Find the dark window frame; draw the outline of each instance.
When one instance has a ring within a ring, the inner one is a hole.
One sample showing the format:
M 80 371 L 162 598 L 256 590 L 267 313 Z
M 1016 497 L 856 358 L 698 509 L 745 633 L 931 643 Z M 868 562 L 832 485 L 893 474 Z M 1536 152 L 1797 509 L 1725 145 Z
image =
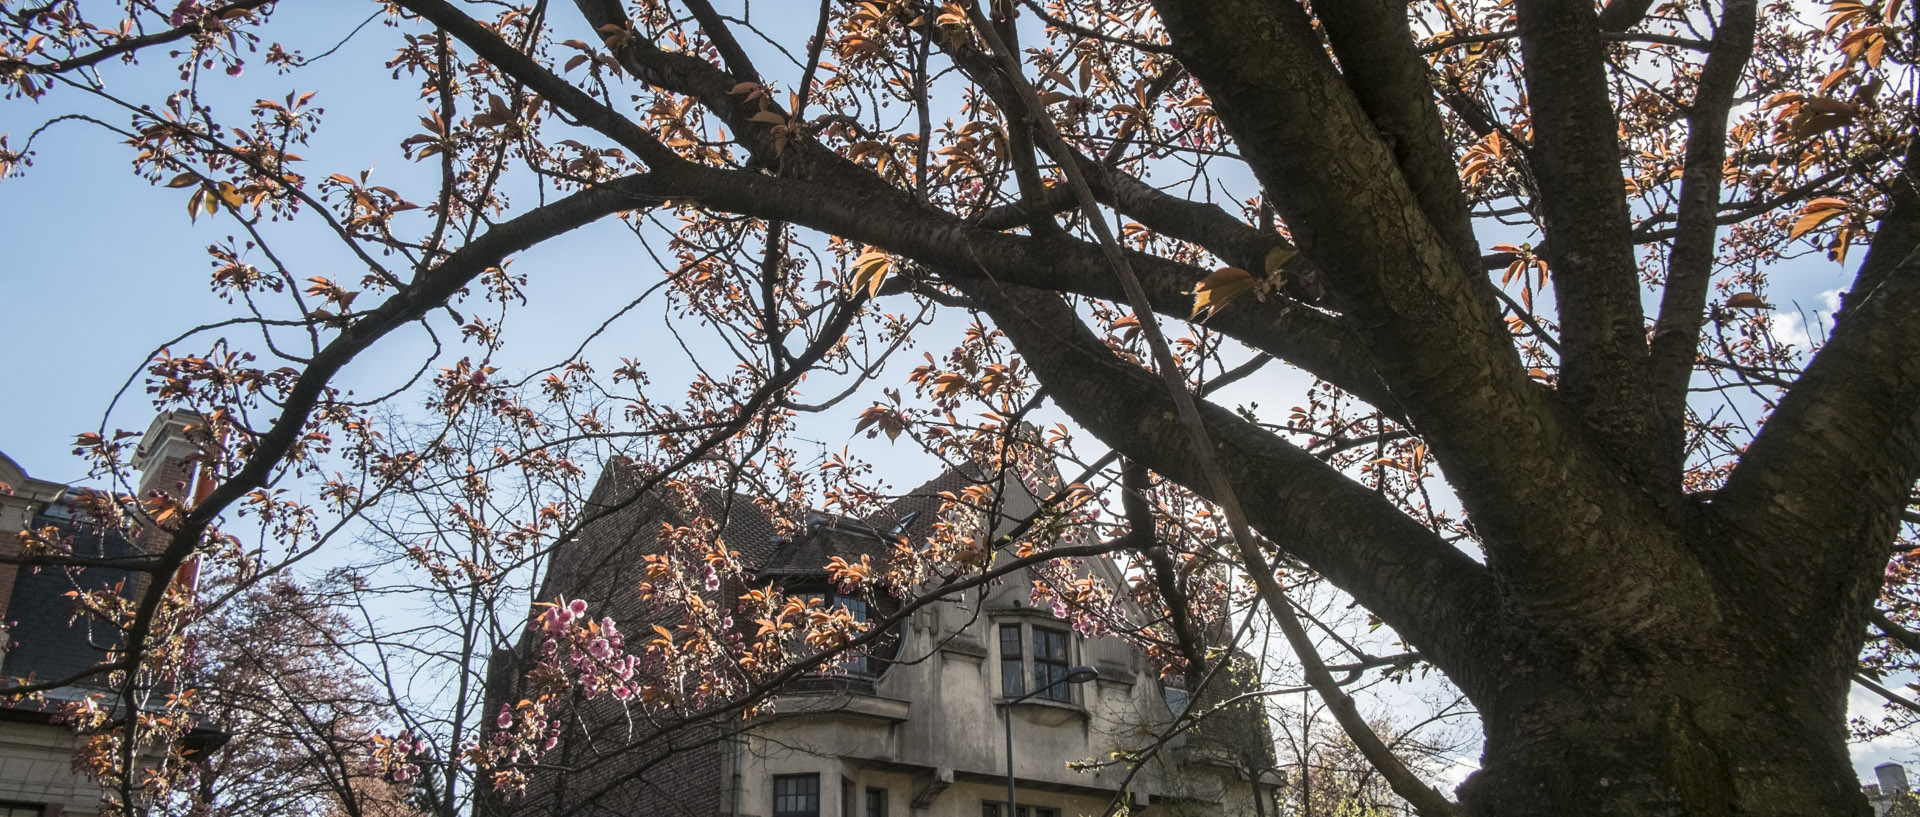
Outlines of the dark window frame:
M 1023 626 L 1019 623 L 1004 623 L 999 626 L 999 634 L 1001 678 L 1001 693 L 1003 697 L 1014 698 L 1024 694 L 1026 677 Z
M 848 610 L 855 620 L 864 624 L 871 623 L 872 605 L 862 598 L 815 586 L 806 589 L 788 591 L 787 596 L 793 599 L 820 599 L 822 609 L 831 609 L 837 606 Z M 832 664 L 849 674 L 862 677 L 872 677 L 878 674 L 873 669 L 874 660 L 869 654 L 869 649 L 864 647 L 841 654 Z M 823 666 L 816 673 L 827 668 Z
M 1000 695 L 1004 699 L 1018 698 L 1034 690 L 1046 689 L 1032 698 L 1066 704 L 1075 703 L 1073 685 L 1063 682 L 1073 663 L 1074 641 L 1071 630 L 1047 626 L 1029 621 L 1001 621 L 996 629 L 1000 674 Z
M 820 773 L 775 774 L 772 779 L 772 817 L 820 817 Z M 795 784 L 792 789 L 783 790 L 783 784 Z M 783 810 L 783 805 L 790 807 Z
M 1058 809 L 1051 807 L 1020 805 L 1016 808 L 1016 817 L 1059 817 L 1060 813 Z M 1004 805 L 1003 801 L 982 801 L 982 817 L 1000 817 Z
M 866 787 L 865 792 L 865 817 L 887 817 L 888 811 L 887 789 L 878 787 Z
M 1031 629 L 1032 659 L 1032 672 L 1035 690 L 1044 690 L 1038 697 L 1065 703 L 1072 701 L 1072 686 L 1064 681 L 1071 666 L 1071 637 L 1068 631 L 1034 626 Z

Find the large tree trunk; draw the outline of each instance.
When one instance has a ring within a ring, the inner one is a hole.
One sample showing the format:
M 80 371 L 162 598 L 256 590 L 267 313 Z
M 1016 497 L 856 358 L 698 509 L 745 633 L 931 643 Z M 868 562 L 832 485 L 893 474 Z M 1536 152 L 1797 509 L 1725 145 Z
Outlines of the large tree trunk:
M 1703 675 L 1690 683 L 1661 682 L 1673 667 L 1607 668 L 1608 677 L 1582 681 L 1534 676 L 1515 679 L 1504 698 L 1482 713 L 1486 724 L 1483 766 L 1459 791 L 1463 806 L 1473 815 L 1817 815 L 1866 815 L 1868 806 L 1854 778 L 1843 735 L 1845 688 L 1842 684 L 1797 682 L 1780 669 L 1758 663 L 1718 679 Z
M 1869 807 L 1855 778 L 1845 738 L 1847 697 L 1865 623 L 1859 616 L 1879 586 L 1865 577 L 1815 600 L 1796 599 L 1765 580 L 1721 584 L 1710 606 L 1720 615 L 1692 626 L 1637 628 L 1625 620 L 1617 628 L 1572 636 L 1549 626 L 1533 633 L 1511 631 L 1508 643 L 1484 650 L 1487 686 L 1474 694 L 1485 724 L 1483 765 L 1458 792 L 1463 806 L 1471 815 L 1868 815 Z M 1731 553 L 1776 543 L 1743 541 Z

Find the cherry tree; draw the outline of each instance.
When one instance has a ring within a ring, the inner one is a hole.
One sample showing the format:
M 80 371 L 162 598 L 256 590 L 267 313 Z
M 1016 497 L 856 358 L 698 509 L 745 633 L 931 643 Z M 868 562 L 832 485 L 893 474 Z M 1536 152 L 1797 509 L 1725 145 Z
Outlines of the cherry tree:
M 408 0 L 371 4 L 348 43 L 317 41 L 291 1 L 50 2 L 5 5 L 0 55 L 11 120 L 44 123 L 0 141 L 0 171 L 25 174 L 63 128 L 102 128 L 126 141 L 132 174 L 233 236 L 209 243 L 212 293 L 232 304 L 231 320 L 184 330 L 143 365 L 154 406 L 192 410 L 215 487 L 205 496 L 106 497 L 98 508 L 168 532 L 142 569 L 156 579 L 120 609 L 122 709 L 92 713 L 123 806 L 140 801 L 131 758 L 150 723 L 115 720 L 176 663 L 207 602 L 169 577 L 192 558 L 265 559 L 241 573 L 264 578 L 295 555 L 338 550 L 368 514 L 431 490 L 450 532 L 407 556 L 448 589 L 503 581 L 580 527 L 580 475 L 617 454 L 642 489 L 691 511 L 648 565 L 647 602 L 672 621 L 615 639 L 604 620 L 564 599 L 543 599 L 532 624 L 548 651 L 532 695 L 437 769 L 509 793 L 546 748 L 557 706 L 577 689 L 657 713 L 661 727 L 756 710 L 786 681 L 881 632 L 766 589 L 716 604 L 715 591 L 748 572 L 702 503 L 734 495 L 790 526 L 816 505 L 859 518 L 898 494 L 852 451 L 811 461 L 797 429 L 829 426 L 991 469 L 1045 501 L 1009 533 L 976 519 L 1002 500 L 990 483 L 946 496 L 941 526 L 885 563 L 835 564 L 838 581 L 894 594 L 902 609 L 1037 564 L 1042 596 L 1085 627 L 1132 637 L 1169 676 L 1201 683 L 1218 664 L 1205 642 L 1251 603 L 1295 651 L 1303 680 L 1395 794 L 1423 814 L 1866 814 L 1846 753 L 1848 690 L 1869 683 L 1897 708 L 1920 709 L 1898 686 L 1919 645 L 1908 528 L 1920 461 L 1920 204 L 1906 170 L 1915 152 L 1913 8 L 1899 0 L 1562 3 L 1549 0 L 998 0 L 716 4 L 706 0 L 511 4 Z M 1289 594 L 1321 580 L 1345 593 L 1471 701 L 1483 724 L 1481 768 L 1453 793 L 1436 790 L 1377 736 L 1329 666 L 1393 662 L 1386 656 L 1323 657 Z M 527 374 L 503 364 L 534 278 L 629 274 L 639 265 L 644 286 L 570 305 L 581 348 Z M 336 45 L 419 97 L 378 114 L 393 133 L 334 142 L 323 111 L 356 105 L 354 91 L 325 87 Z M 1792 343 L 1769 293 L 1834 263 L 1853 274 L 1827 329 Z M 594 247 L 597 270 L 520 262 L 591 224 L 624 229 L 628 243 Z M 1048 565 L 1105 551 L 1129 554 L 1136 582 L 1112 588 Z M 390 777 L 413 778 L 425 738 L 381 735 L 375 760 Z M 122 474 L 132 443 L 103 426 L 78 441 L 102 474 Z M 296 236 L 330 239 L 354 273 L 278 250 Z M 236 99 L 222 89 L 262 70 L 276 71 L 285 95 Z M 370 389 L 349 364 L 410 357 Z M 169 90 L 135 99 L 107 78 L 134 73 Z M 661 320 L 645 340 L 620 319 L 641 307 Z M 357 164 L 318 166 L 300 153 L 361 151 Z M 244 527 L 276 543 L 270 559 L 239 545 Z M 483 447 L 458 431 L 483 421 L 501 430 Z M 61 565 L 58 545 L 40 543 L 26 558 Z M 394 433 L 425 419 L 450 433 Z M 182 276 L 205 258 L 159 265 Z

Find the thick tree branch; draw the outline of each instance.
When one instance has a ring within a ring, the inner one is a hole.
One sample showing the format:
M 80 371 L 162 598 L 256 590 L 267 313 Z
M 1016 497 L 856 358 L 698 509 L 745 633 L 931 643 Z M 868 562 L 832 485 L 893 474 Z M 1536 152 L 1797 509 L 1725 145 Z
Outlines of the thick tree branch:
M 778 168 L 781 175 L 797 178 L 833 177 L 838 184 L 859 189 L 877 201 L 905 200 L 904 192 L 830 150 L 801 131 L 793 116 L 768 94 L 749 102 L 747 94 L 736 94 L 733 89 L 751 78 L 736 76 L 693 54 L 666 51 L 640 36 L 608 37 L 605 42 L 625 70 L 644 82 L 675 93 L 693 97 L 727 125 L 728 129 L 754 154 L 754 164 Z M 576 5 L 596 31 L 617 30 L 632 31 L 633 22 L 619 0 L 576 0 Z M 710 39 L 733 40 L 723 20 L 715 21 L 716 30 L 706 30 Z M 783 125 L 752 118 L 766 112 L 790 120 Z M 784 139 L 775 132 L 782 128 Z
M 636 155 L 642 161 L 650 165 L 670 166 L 683 163 L 682 159 L 650 133 L 572 84 L 555 75 L 526 54 L 500 38 L 498 34 L 444 0 L 398 0 L 398 5 L 438 26 L 486 60 L 574 118 L 579 124 L 599 132 Z
M 1873 692 L 1888 702 L 1892 704 L 1916 713 L 1920 713 L 1920 703 L 1894 692 L 1883 685 L 1862 674 L 1856 674 L 1853 679 L 1855 683 Z
M 1494 591 L 1487 571 L 1380 497 L 1306 452 L 1206 401 L 1199 404 L 1216 455 L 1239 492 L 1259 499 L 1249 507 L 1250 520 L 1258 530 L 1378 614 L 1429 656 L 1457 656 L 1473 637 L 1491 637 Z M 1063 410 L 1130 459 L 1205 495 L 1210 494 L 1166 392 L 1153 375 L 1116 357 L 1056 295 L 979 280 L 960 284 L 1011 338 Z M 1443 621 L 1471 621 L 1466 629 L 1435 625 Z M 1452 676 L 1453 659 L 1435 658 Z
M 1454 157 L 1432 89 L 1429 63 L 1419 55 L 1407 23 L 1406 3 L 1389 0 L 1351 0 L 1315 6 L 1349 87 L 1394 154 L 1398 168 L 1431 223 L 1461 257 L 1463 267 L 1472 269 L 1479 253 Z
M 1147 558 L 1155 584 L 1167 608 L 1168 620 L 1186 663 L 1184 674 L 1190 689 L 1197 689 L 1207 672 L 1207 652 L 1203 642 L 1193 627 L 1188 598 L 1179 585 L 1179 572 L 1157 535 L 1155 511 L 1145 494 L 1151 488 L 1149 471 L 1136 463 L 1126 461 L 1122 466 L 1122 505 L 1131 528 L 1123 541 L 1127 547 Z
M 1906 628 L 1892 621 L 1885 612 L 1875 609 L 1871 615 L 1871 620 L 1874 625 L 1883 635 L 1903 648 L 1916 653 L 1920 653 L 1920 633 Z
M 1613 33 L 1623 32 L 1639 24 L 1645 17 L 1654 4 L 1654 0 L 1609 0 L 1599 14 L 1598 26 L 1601 31 Z
M 1689 385 L 1699 345 L 1699 335 L 1706 317 L 1705 308 L 1717 256 L 1715 220 L 1719 210 L 1726 155 L 1727 120 L 1744 68 L 1752 52 L 1757 21 L 1757 0 L 1728 0 L 1687 115 L 1688 135 L 1678 210 L 1677 234 L 1669 258 L 1666 284 L 1649 352 L 1649 379 L 1655 417 L 1660 476 L 1668 481 L 1665 490 L 1678 491 L 1684 467 L 1686 433 L 1684 419 Z
M 1887 280 L 1920 245 L 1920 174 L 1920 131 L 1909 134 L 1901 171 L 1893 177 L 1890 184 L 1888 213 L 1876 226 L 1872 243 L 1857 273 L 1852 289 L 1863 293 L 1871 291 Z M 1836 321 L 1849 313 L 1855 301 L 1848 297 L 1835 316 Z
M 747 172 L 695 167 L 676 175 L 676 196 L 690 197 L 718 210 L 786 221 L 885 248 L 940 270 L 943 279 L 982 277 L 1120 302 L 1125 298 L 1096 247 L 1062 233 L 1044 237 L 1013 235 L 971 226 L 951 215 L 923 205 L 887 206 L 886 218 L 875 218 L 875 202 L 863 195 L 830 186 Z M 1210 319 L 1208 326 L 1248 345 L 1296 365 L 1379 407 L 1395 406 L 1395 400 L 1375 374 L 1360 338 L 1333 317 L 1312 308 L 1284 302 L 1262 304 L 1250 299 Z M 1127 253 L 1157 312 L 1183 317 L 1191 312 L 1191 289 L 1208 271 L 1140 253 Z M 1034 258 L 1049 258 L 1049 265 L 1032 264 Z
M 1857 640 L 1885 563 L 1887 543 L 1893 540 L 1920 468 L 1920 250 L 1912 250 L 1891 270 L 1872 261 L 1863 264 L 1828 340 L 1752 442 L 1713 503 L 1738 527 L 1773 544 L 1763 551 L 1741 555 L 1778 586 L 1783 616 L 1838 609 L 1855 611 L 1836 633 L 1806 633 L 1809 638 L 1828 636 L 1836 642 Z M 1876 241 L 1875 252 L 1910 241 L 1920 210 L 1911 199 L 1886 216 L 1887 229 Z
M 1590 5 L 1550 0 L 1524 0 L 1516 5 L 1534 137 L 1528 163 L 1540 192 L 1537 203 L 1545 239 L 1545 255 L 1553 272 L 1563 351 L 1559 390 L 1565 404 L 1624 453 L 1647 451 L 1646 354 L 1637 265 L 1631 240 L 1631 219 L 1624 193 L 1617 122 L 1607 84 L 1605 49 Z M 1652 470 L 1649 464 L 1636 463 L 1642 471 Z
M 700 25 L 701 31 L 705 34 L 720 54 L 729 73 L 741 81 L 762 82 L 762 77 L 750 57 L 741 46 L 726 21 L 707 0 L 683 0 Z
M 1395 606 L 1394 613 L 1376 610 L 1386 621 L 1403 620 L 1420 634 L 1395 629 L 1416 645 L 1430 644 L 1456 658 L 1471 639 L 1494 637 L 1491 576 L 1480 567 L 1380 498 L 1292 446 L 1213 405 L 1195 402 L 1205 419 L 1175 408 L 1170 394 L 1152 375 L 1119 360 L 1093 336 L 1058 296 L 1036 292 L 1016 292 L 986 283 L 962 287 L 984 305 L 1043 381 L 1054 385 L 1061 407 L 1122 452 L 1221 504 L 1235 528 L 1235 544 L 1270 613 L 1278 620 L 1312 685 L 1368 760 L 1421 814 L 1442 817 L 1458 813 L 1458 807 L 1414 777 L 1374 733 L 1322 661 L 1276 581 L 1259 544 L 1242 525 L 1260 525 L 1267 537 L 1318 570 L 1317 560 L 1338 573 L 1322 571 L 1335 584 L 1352 591 L 1345 579 L 1364 584 L 1354 597 L 1371 608 L 1370 597 Z M 1451 660 L 1436 659 L 1437 666 L 1457 666 L 1463 674 L 1448 674 L 1465 689 L 1482 689 L 1485 678 Z M 1346 521 L 1369 530 L 1321 528 L 1332 506 L 1361 517 Z M 1260 497 L 1259 510 L 1249 516 L 1234 497 L 1237 492 Z M 1443 612 L 1464 629 L 1433 628 L 1431 614 Z M 1195 430 L 1211 440 L 1198 451 L 1189 440 Z M 1435 573 L 1415 580 L 1411 573 L 1421 565 Z

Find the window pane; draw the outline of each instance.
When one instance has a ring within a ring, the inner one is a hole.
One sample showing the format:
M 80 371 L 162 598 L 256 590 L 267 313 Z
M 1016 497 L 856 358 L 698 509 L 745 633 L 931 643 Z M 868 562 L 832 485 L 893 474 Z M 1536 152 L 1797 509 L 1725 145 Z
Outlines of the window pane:
M 1000 817 L 1001 807 L 998 803 L 982 803 L 982 817 Z
M 1033 632 L 1036 658 L 1064 663 L 1067 661 L 1066 636 L 1064 632 L 1035 628 Z
M 1020 625 L 1009 624 L 1000 626 L 1000 643 L 1002 694 L 1009 697 L 1023 694 L 1025 690 L 1023 683 L 1024 669 L 1022 657 Z
M 773 781 L 774 799 L 773 811 L 774 817 L 819 817 L 819 776 L 815 774 L 775 776 Z
M 1186 690 L 1167 686 L 1164 690 L 1164 699 L 1171 713 L 1176 717 L 1180 716 L 1186 711 L 1188 704 L 1188 694 Z
M 1043 629 L 1036 627 L 1033 631 L 1034 654 L 1033 659 L 1033 675 L 1036 689 L 1044 689 L 1042 696 L 1050 700 L 1067 701 L 1071 699 L 1070 685 L 1064 682 L 1068 670 L 1067 645 L 1067 636 L 1066 632 Z
M 866 817 L 887 817 L 887 801 L 885 789 L 869 788 L 866 791 Z
M 854 620 L 863 623 L 868 621 L 868 606 L 864 601 L 837 595 L 833 599 L 834 605 L 845 609 Z M 844 666 L 849 672 L 865 674 L 870 670 L 864 647 L 855 651 L 848 657 L 844 659 Z M 851 812 L 847 817 L 852 817 Z
M 1067 701 L 1071 696 L 1070 685 L 1064 682 L 1067 673 L 1065 666 L 1036 660 L 1034 665 L 1035 689 L 1043 689 L 1042 697 L 1052 700 Z

